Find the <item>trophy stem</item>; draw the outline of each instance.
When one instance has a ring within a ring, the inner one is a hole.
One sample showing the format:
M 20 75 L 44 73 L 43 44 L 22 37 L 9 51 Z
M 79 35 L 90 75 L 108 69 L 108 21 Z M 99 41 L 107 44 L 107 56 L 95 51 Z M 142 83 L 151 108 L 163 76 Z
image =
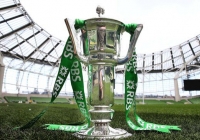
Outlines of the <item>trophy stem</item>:
M 100 140 L 109 139 L 116 139 L 125 138 L 133 135 L 122 129 L 118 128 L 115 129 L 109 126 L 113 116 L 114 110 L 110 109 L 112 108 L 110 107 L 114 105 L 114 87 L 115 83 L 114 76 L 114 66 L 112 65 L 95 65 L 93 64 L 89 66 L 89 72 L 88 70 L 89 78 L 88 82 L 89 102 L 90 106 L 91 104 L 91 109 L 89 110 L 91 121 L 94 125 L 92 127 L 86 130 L 83 130 L 74 134 L 76 136 L 79 138 L 96 139 L 102 139 Z M 104 56 L 104 54 L 101 54 L 97 56 L 101 57 L 100 58 Z
M 126 131 L 122 129 L 118 128 L 115 129 L 109 126 L 113 116 L 114 110 L 111 109 L 111 107 L 114 103 L 114 66 L 110 65 L 104 66 L 106 65 L 91 65 L 89 72 L 89 81 L 88 85 L 90 85 L 88 89 L 90 94 L 89 95 L 89 104 L 91 105 L 91 109 L 89 110 L 91 119 L 91 122 L 93 122 L 93 126 L 87 130 L 83 130 L 79 132 L 74 134 L 76 136 L 80 138 L 99 139 L 103 140 L 106 139 L 116 139 L 123 138 L 131 136 L 131 134 Z

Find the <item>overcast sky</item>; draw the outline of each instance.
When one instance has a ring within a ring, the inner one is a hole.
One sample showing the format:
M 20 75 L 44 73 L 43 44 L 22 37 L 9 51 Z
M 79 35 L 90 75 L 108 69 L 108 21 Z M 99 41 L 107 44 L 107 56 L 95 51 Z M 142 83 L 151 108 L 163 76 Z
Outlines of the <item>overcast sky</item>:
M 60 39 L 64 41 L 68 38 L 68 32 L 64 20 L 66 18 L 72 18 L 87 19 L 97 17 L 96 11 L 96 7 L 100 5 L 105 8 L 105 12 L 104 17 L 114 18 L 121 21 L 126 24 L 131 23 L 138 23 L 143 24 L 144 27 L 136 45 L 137 53 L 150 53 L 159 51 L 178 45 L 199 34 L 200 34 L 200 0 L 20 0 L 25 9 L 35 22 L 55 37 Z

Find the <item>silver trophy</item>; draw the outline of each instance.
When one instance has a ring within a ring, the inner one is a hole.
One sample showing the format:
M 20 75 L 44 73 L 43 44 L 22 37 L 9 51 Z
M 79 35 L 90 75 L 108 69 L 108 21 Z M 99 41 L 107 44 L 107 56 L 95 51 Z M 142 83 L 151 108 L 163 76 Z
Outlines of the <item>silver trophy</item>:
M 115 73 L 114 68 L 115 66 L 124 64 L 130 60 L 134 51 L 136 42 L 139 35 L 143 27 L 140 23 L 137 27 L 130 41 L 128 50 L 127 55 L 123 58 L 119 58 L 121 45 L 120 47 L 121 36 L 125 30 L 124 24 L 117 20 L 106 18 L 99 17 L 106 11 L 102 7 L 97 7 L 96 11 L 99 16 L 98 18 L 94 18 L 85 20 L 85 25 L 80 29 L 75 30 L 75 20 L 65 19 L 66 25 L 73 43 L 75 51 L 79 60 L 85 64 L 89 66 L 89 71 L 88 94 L 88 99 L 91 109 L 89 110 L 91 119 L 94 125 L 87 130 L 81 131 L 74 134 L 78 137 L 83 138 L 112 139 L 116 139 L 131 136 L 131 134 L 124 130 L 119 128 L 115 129 L 109 126 L 110 121 L 111 122 L 114 111 L 110 108 L 114 103 L 114 90 L 115 84 L 114 75 Z

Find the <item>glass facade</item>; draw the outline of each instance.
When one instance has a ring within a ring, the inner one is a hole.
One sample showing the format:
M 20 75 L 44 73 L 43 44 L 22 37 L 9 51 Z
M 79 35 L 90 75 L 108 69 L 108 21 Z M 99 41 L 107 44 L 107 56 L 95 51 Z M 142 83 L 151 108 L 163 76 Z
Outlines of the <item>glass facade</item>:
M 63 41 L 54 37 L 33 21 L 19 0 L 0 0 L 0 50 L 3 57 L 3 62 L 5 66 L 2 91 L 6 93 L 25 94 L 35 93 L 40 94 L 50 93 L 52 91 L 59 64 L 62 51 L 65 45 L 65 41 Z M 197 36 L 171 48 L 149 54 L 137 54 L 138 77 L 139 81 L 138 85 L 137 94 L 139 97 L 145 95 L 146 97 L 161 96 L 175 96 L 175 90 L 174 81 L 177 80 L 178 84 L 178 91 L 181 96 L 200 95 L 199 91 L 183 91 L 183 79 L 199 79 L 199 73 L 200 35 Z M 124 69 L 123 67 L 117 67 L 115 76 L 116 80 L 115 93 L 117 95 L 123 95 L 124 78 L 123 75 Z M 73 95 L 70 81 L 68 78 L 60 94 L 61 95 Z M 84 71 L 84 78 L 87 82 L 87 71 Z M 87 87 L 86 81 L 84 86 Z

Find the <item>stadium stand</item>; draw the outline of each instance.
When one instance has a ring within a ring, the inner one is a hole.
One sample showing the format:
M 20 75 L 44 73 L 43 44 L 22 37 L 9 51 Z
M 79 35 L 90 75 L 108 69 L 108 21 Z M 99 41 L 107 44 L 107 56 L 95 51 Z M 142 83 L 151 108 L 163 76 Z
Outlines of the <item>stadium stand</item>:
M 153 99 L 146 99 L 144 100 L 144 104 L 186 104 L 187 102 L 187 98 L 186 100 L 184 99 L 180 101 L 177 102 L 171 99 L 172 100 L 166 99 L 161 99 L 159 100 L 155 98 Z M 115 99 L 115 103 L 113 103 L 117 105 L 118 104 L 124 104 L 124 99 Z M 143 100 L 139 99 L 136 99 L 136 104 L 143 104 Z M 199 104 L 200 102 L 200 98 L 196 99 L 193 100 L 198 100 Z
M 5 96 L 4 99 L 9 103 L 25 103 L 27 101 L 27 97 L 15 97 L 9 96 Z
M 40 103 L 49 103 L 51 99 L 52 98 L 46 97 L 30 97 L 30 98 L 33 102 Z M 55 103 L 69 103 L 69 101 L 65 98 L 56 98 L 54 102 Z
M 197 98 L 187 99 L 193 104 L 200 104 L 200 97 L 198 97 Z

